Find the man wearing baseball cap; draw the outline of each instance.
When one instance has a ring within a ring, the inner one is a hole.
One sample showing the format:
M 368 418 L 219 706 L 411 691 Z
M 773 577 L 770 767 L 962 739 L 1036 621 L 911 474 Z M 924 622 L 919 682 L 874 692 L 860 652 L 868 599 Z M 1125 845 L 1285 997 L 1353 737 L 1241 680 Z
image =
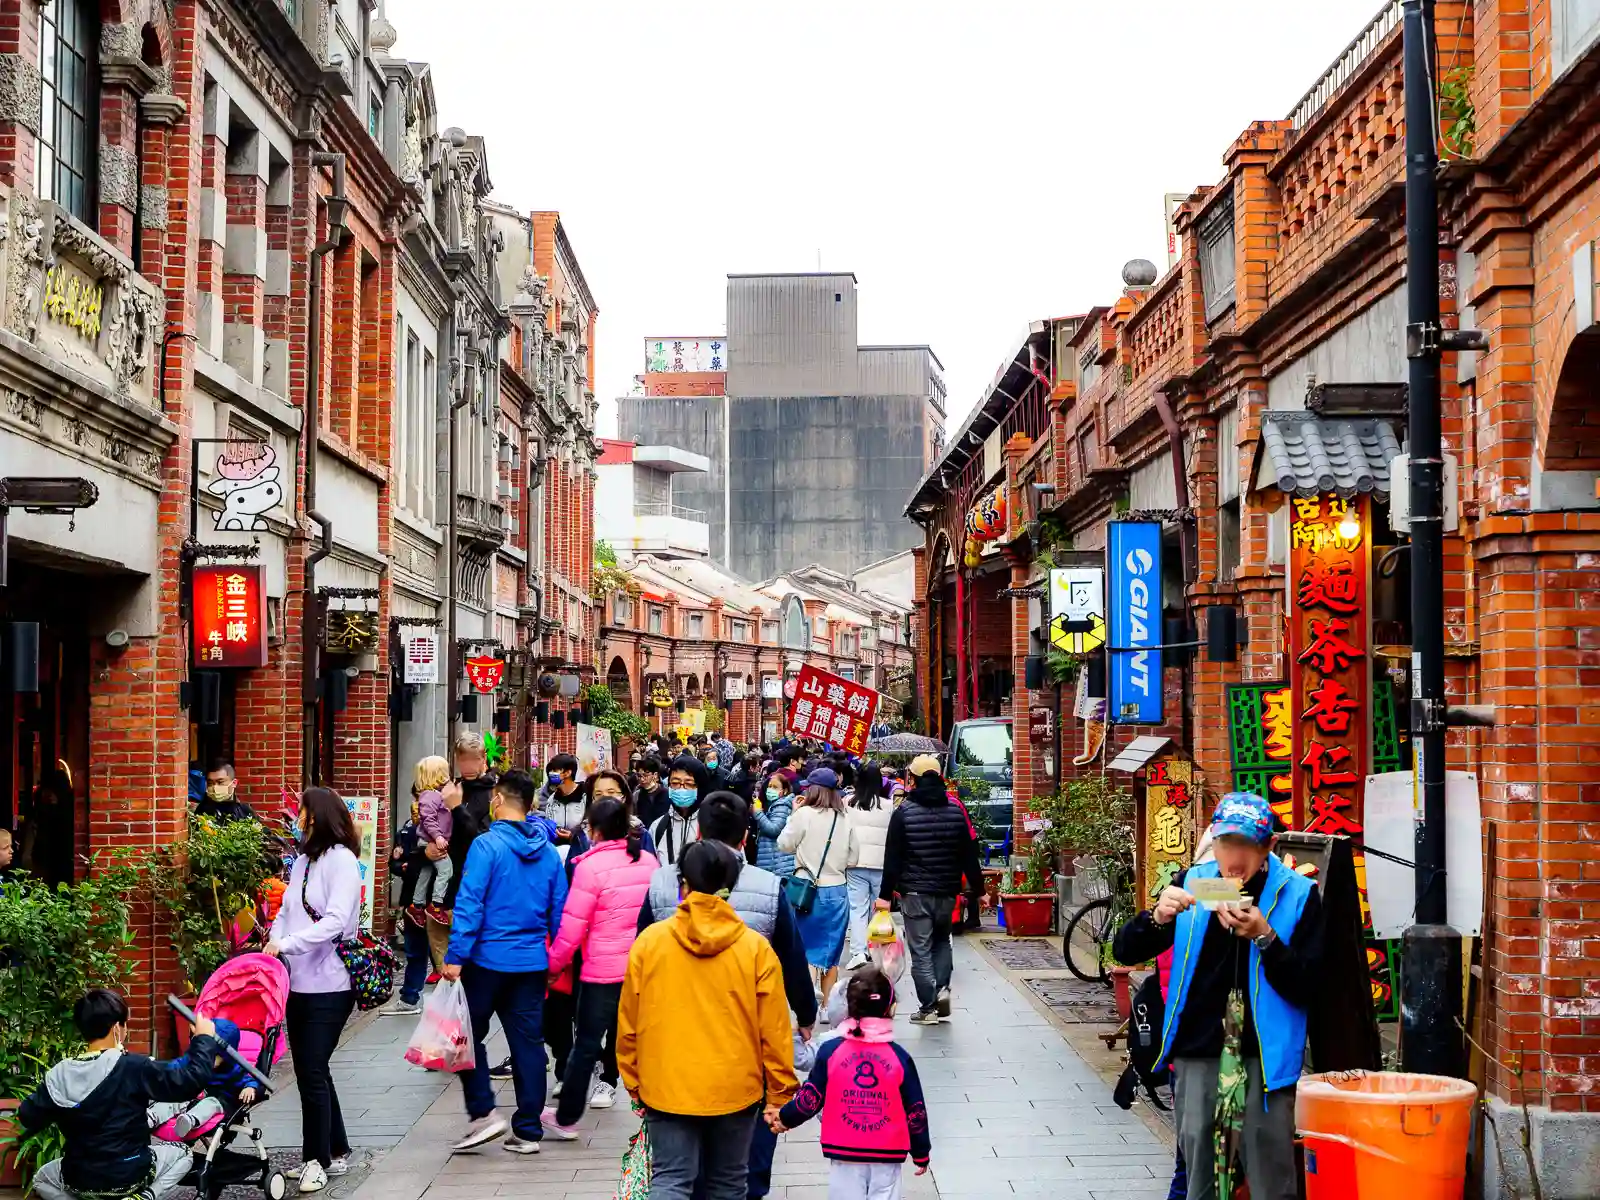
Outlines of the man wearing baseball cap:
M 1188 1200 L 1216 1200 L 1214 1133 L 1225 1015 L 1231 993 L 1239 992 L 1244 1012 L 1237 1043 L 1247 1079 L 1240 1147 L 1243 1170 L 1253 1200 L 1295 1200 L 1299 1186 L 1294 1150 L 1294 1091 L 1305 1057 L 1308 1008 L 1317 980 L 1323 937 L 1320 897 L 1314 882 L 1288 868 L 1274 852 L 1274 816 L 1268 801 L 1252 793 L 1232 792 L 1221 798 L 1210 824 L 1215 860 L 1192 867 L 1161 893 L 1153 909 L 1141 912 L 1116 933 L 1114 957 L 1126 966 L 1148 962 L 1170 949 L 1174 951 L 1158 1068 L 1173 1068 L 1179 1147 L 1188 1165 Z M 1205 909 L 1186 888 L 1200 880 L 1238 880 L 1244 899 Z

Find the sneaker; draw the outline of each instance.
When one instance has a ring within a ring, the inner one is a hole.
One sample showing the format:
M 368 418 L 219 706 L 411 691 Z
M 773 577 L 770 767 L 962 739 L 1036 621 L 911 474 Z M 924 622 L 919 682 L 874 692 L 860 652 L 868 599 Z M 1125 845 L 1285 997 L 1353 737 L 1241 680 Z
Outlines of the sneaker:
M 558 1075 L 551 1089 L 551 1096 L 559 1098 L 562 1092 L 563 1082 L 562 1078 Z
M 431 903 L 426 906 L 425 913 L 428 920 L 440 925 L 447 926 L 451 925 L 451 913 L 438 903 Z
M 520 1155 L 531 1155 L 540 1153 L 541 1145 L 540 1141 L 526 1140 L 513 1135 L 505 1138 L 502 1145 L 506 1151 Z
M 429 985 L 435 985 L 439 983 L 442 977 L 439 972 L 432 972 L 427 976 L 426 983 Z
M 320 1191 L 326 1187 L 328 1182 L 328 1177 L 320 1163 L 315 1161 L 311 1161 L 304 1164 L 298 1173 L 298 1191 L 301 1195 Z
M 615 1104 L 615 1086 L 600 1082 L 595 1085 L 589 1101 L 588 1108 L 602 1110 L 612 1108 Z
M 337 1156 L 332 1158 L 329 1165 L 326 1169 L 326 1173 L 330 1178 L 347 1175 L 350 1169 L 350 1162 L 348 1156 Z
M 909 1019 L 911 1024 L 921 1026 L 932 1026 L 940 1024 L 940 1018 L 936 1008 L 929 1008 L 915 1012 Z
M 379 1010 L 379 1016 L 412 1016 L 419 1015 L 422 1011 L 420 1003 L 408 1002 L 397 996 L 390 1004 Z
M 490 1079 L 499 1080 L 509 1080 L 514 1077 L 511 1057 L 509 1056 L 500 1063 L 489 1070 Z
M 556 1109 L 547 1107 L 543 1111 L 541 1120 L 547 1136 L 560 1141 L 575 1141 L 580 1138 L 581 1132 L 577 1126 L 562 1126 L 556 1122 Z
M 940 1018 L 949 1018 L 952 1010 L 951 993 L 949 987 L 938 989 L 935 1002 L 935 1010 Z
M 866 965 L 869 960 L 867 955 L 858 953 L 847 962 L 844 969 L 850 973 Z
M 469 1151 L 504 1136 L 508 1131 L 509 1127 L 506 1121 L 495 1113 L 470 1121 L 466 1134 L 452 1146 L 452 1152 Z

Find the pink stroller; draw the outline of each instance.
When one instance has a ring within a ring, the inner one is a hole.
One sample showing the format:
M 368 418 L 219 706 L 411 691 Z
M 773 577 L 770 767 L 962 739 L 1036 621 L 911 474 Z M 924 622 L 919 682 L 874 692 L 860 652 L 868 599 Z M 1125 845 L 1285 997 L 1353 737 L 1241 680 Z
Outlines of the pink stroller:
M 262 953 L 248 953 L 226 960 L 207 980 L 194 1007 L 197 1014 L 232 1021 L 240 1030 L 239 1055 L 266 1076 L 285 1052 L 282 1029 L 289 988 L 288 971 L 278 959 Z M 232 1103 L 219 1114 L 180 1137 L 176 1117 L 155 1129 L 157 1139 L 192 1145 L 195 1154 L 194 1167 L 183 1185 L 197 1188 L 200 1200 L 214 1200 L 230 1185 L 258 1186 L 270 1200 L 283 1200 L 287 1187 L 284 1175 L 272 1169 L 260 1130 L 249 1123 L 249 1109 L 267 1098 L 270 1089 L 260 1086 L 251 1105 Z

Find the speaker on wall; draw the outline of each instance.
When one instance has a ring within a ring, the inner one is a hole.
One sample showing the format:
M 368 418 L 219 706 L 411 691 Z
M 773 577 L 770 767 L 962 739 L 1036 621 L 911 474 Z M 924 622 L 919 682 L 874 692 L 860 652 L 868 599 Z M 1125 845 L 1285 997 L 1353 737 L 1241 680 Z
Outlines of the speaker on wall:
M 323 696 L 331 711 L 336 713 L 345 711 L 348 705 L 349 677 L 344 668 L 333 668 L 324 672 L 324 687 Z
M 198 671 L 194 678 L 194 705 L 193 716 L 199 725 L 209 727 L 221 725 L 221 704 L 222 678 L 220 673 L 215 671 Z
M 557 710 L 551 714 L 550 723 L 553 728 L 558 729 L 564 728 L 566 723 L 566 715 L 563 711 Z
M 26 621 L 13 621 L 0 624 L 0 670 L 0 686 L 13 693 L 36 693 L 39 689 L 40 626 L 38 622 Z
M 511 710 L 507 708 L 497 708 L 493 715 L 493 728 L 498 733 L 505 734 L 510 732 L 511 724 Z
M 542 724 L 548 723 L 550 715 L 550 706 L 547 701 L 541 700 L 534 705 L 534 718 L 537 723 Z
M 1207 611 L 1206 636 L 1206 661 L 1213 663 L 1231 663 L 1238 660 L 1238 610 L 1232 606 L 1212 606 Z
M 463 723 L 472 724 L 478 723 L 479 695 L 474 692 L 461 696 L 458 702 L 459 708 L 459 718 Z
M 1028 655 L 1025 660 L 1025 686 L 1030 690 L 1038 690 L 1046 685 L 1045 657 L 1036 655 Z

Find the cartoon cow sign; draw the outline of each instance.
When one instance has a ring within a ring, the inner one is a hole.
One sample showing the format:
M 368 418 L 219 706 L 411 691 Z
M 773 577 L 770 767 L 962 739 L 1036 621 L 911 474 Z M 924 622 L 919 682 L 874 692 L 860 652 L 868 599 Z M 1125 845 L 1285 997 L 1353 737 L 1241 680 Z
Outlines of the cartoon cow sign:
M 216 461 L 216 478 L 206 487 L 209 492 L 223 498 L 223 508 L 216 514 L 215 529 L 223 531 L 263 531 L 269 528 L 263 515 L 280 505 L 284 496 L 274 450 L 265 442 L 229 442 Z

